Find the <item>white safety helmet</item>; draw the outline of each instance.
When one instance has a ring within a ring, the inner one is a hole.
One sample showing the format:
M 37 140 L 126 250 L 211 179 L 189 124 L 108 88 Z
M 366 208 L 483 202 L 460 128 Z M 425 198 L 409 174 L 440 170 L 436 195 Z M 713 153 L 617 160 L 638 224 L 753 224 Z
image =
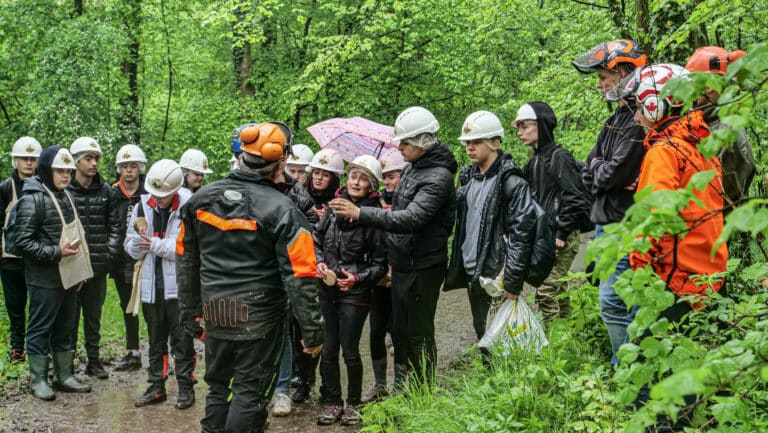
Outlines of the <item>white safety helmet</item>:
M 375 157 L 368 155 L 363 155 L 354 159 L 347 167 L 347 173 L 350 174 L 354 171 L 362 171 L 368 178 L 372 185 L 373 190 L 377 190 L 382 181 L 382 168 L 380 163 Z
M 685 102 L 674 100 L 672 96 L 661 97 L 663 86 L 671 79 L 684 76 L 689 73 L 681 66 L 673 64 L 653 64 L 636 69 L 634 73 L 625 78 L 618 86 L 617 95 L 612 95 L 625 99 L 629 97 L 635 97 L 644 117 L 655 123 L 660 121 L 670 115 L 672 108 L 682 107 Z
M 405 167 L 406 163 L 400 151 L 393 151 L 388 153 L 381 157 L 380 163 L 382 170 L 382 175 L 394 171 L 401 171 Z
M 439 130 L 440 126 L 439 122 L 431 112 L 423 107 L 415 106 L 408 108 L 399 114 L 395 122 L 394 128 L 396 134 L 392 141 L 400 141 L 404 139 L 415 137 L 424 133 L 435 133 Z
M 513 122 L 514 127 L 519 127 L 517 123 L 526 120 L 537 120 L 538 118 L 533 108 L 530 104 L 526 103 L 520 107 L 517 113 L 515 120 Z
M 56 154 L 53 159 L 51 165 L 52 168 L 64 169 L 75 170 L 76 168 L 73 157 L 69 150 L 64 147 L 61 147 Z
M 70 153 L 76 157 L 81 154 L 83 154 L 86 152 L 95 152 L 102 156 L 103 153 L 99 144 L 94 138 L 90 137 L 83 136 L 78 138 L 74 141 L 70 147 Z
M 119 168 L 120 164 L 125 163 L 133 162 L 137 163 L 142 174 L 145 172 L 147 160 L 144 153 L 137 145 L 131 144 L 126 144 L 119 149 L 116 157 L 115 164 L 119 172 Z
M 183 181 L 183 175 L 181 167 L 175 161 L 168 159 L 162 159 L 153 164 L 150 168 L 145 179 L 145 190 L 154 196 L 161 198 L 169 196 L 175 193 L 182 187 Z
M 208 160 L 206 156 L 202 151 L 195 149 L 187 149 L 182 155 L 179 161 L 179 166 L 183 169 L 189 170 L 204 174 L 208 174 L 212 173 L 208 165 Z
M 316 154 L 313 157 L 307 167 L 307 171 L 318 169 L 324 170 L 340 176 L 344 173 L 344 162 L 342 157 L 339 153 L 332 149 L 327 148 L 321 150 Z
M 310 164 L 315 153 L 307 146 L 303 144 L 293 144 L 292 147 L 292 155 L 288 156 L 286 161 L 286 165 L 293 165 L 306 166 Z
M 462 134 L 458 139 L 463 142 L 482 139 L 491 139 L 497 137 L 504 138 L 504 129 L 500 120 L 496 115 L 488 111 L 481 110 L 473 113 L 468 116 L 465 121 L 462 128 Z
M 18 139 L 13 145 L 11 154 L 12 158 L 12 163 L 13 168 L 16 168 L 16 162 L 13 158 L 29 158 L 27 157 L 39 158 L 39 156 L 42 151 L 42 146 L 34 137 L 25 136 Z

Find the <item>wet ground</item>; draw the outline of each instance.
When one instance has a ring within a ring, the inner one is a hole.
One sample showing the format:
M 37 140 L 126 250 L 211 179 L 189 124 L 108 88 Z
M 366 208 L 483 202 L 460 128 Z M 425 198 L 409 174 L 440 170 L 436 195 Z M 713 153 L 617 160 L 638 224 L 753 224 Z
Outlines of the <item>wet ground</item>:
M 199 422 L 204 413 L 205 384 L 203 380 L 195 386 L 197 401 L 192 408 L 181 411 L 174 409 L 174 404 L 177 393 L 175 381 L 171 379 L 167 382 L 168 401 L 150 407 L 134 408 L 133 399 L 147 388 L 145 371 L 123 373 L 111 371 L 111 366 L 107 366 L 111 378 L 103 381 L 78 375 L 83 381 L 92 384 L 93 392 L 86 394 L 74 394 L 58 393 L 55 402 L 40 401 L 22 390 L 12 393 L 0 402 L 0 432 L 142 432 L 200 432 Z M 441 294 L 436 317 L 439 367 L 445 369 L 449 361 L 459 356 L 463 350 L 473 344 L 474 340 L 466 291 L 458 290 Z M 355 432 L 357 428 L 339 426 L 316 426 L 316 417 L 321 407 L 316 402 L 294 405 L 294 411 L 290 416 L 280 418 L 270 417 L 270 425 L 267 431 L 272 433 L 295 432 Z M 367 324 L 361 344 L 365 369 L 364 394 L 373 384 L 367 336 Z M 201 380 L 204 373 L 204 365 L 199 361 L 196 374 Z M 312 395 L 317 398 L 317 386 Z

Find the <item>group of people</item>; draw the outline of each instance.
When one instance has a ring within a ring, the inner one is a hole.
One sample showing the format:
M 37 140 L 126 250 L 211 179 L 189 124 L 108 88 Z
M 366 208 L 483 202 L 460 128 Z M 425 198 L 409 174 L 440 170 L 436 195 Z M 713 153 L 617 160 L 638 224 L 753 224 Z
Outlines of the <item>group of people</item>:
M 555 140 L 556 116 L 550 105 L 535 100 L 522 105 L 511 125 L 533 156 L 521 167 L 502 148 L 506 129 L 494 113 L 480 110 L 467 116 L 458 137 L 472 165 L 460 169 L 451 149 L 436 137 L 441 124 L 429 110 L 414 105 L 400 113 L 393 126 L 399 149 L 379 156 L 360 155 L 346 165 L 341 155 L 328 147 L 315 153 L 307 146 L 295 143 L 289 126 L 275 121 L 242 124 L 233 134 L 231 172 L 223 179 L 201 186 L 209 165 L 201 151 L 188 150 L 179 161 L 159 160 L 145 174 L 146 158 L 136 145 L 125 145 L 116 156 L 119 179 L 111 188 L 97 172 L 101 151 L 95 139 L 81 136 L 68 150 L 55 145 L 43 150 L 33 138 L 23 137 L 13 147 L 14 175 L 0 186 L 0 208 L 6 212 L 1 273 L 11 325 L 11 360 L 24 360 L 24 313 L 27 293 L 30 301 L 26 346 L 32 391 L 38 398 L 53 399 L 47 380 L 49 351 L 53 353 L 54 388 L 80 393 L 91 390 L 72 375 L 79 311 L 83 309 L 88 375 L 107 378 L 99 357 L 99 327 L 108 271 L 114 278 L 125 314 L 127 353 L 115 369 L 141 368 L 135 301 L 139 296 L 149 335 L 149 388 L 136 401 L 137 407 L 166 400 L 165 383 L 173 363 L 180 390 L 175 406 L 181 410 L 194 404 L 195 337 L 205 342 L 205 380 L 209 387 L 202 427 L 204 432 L 264 430 L 270 403 L 274 417 L 290 415 L 293 403 L 309 398 L 320 365 L 321 425 L 359 423 L 359 407 L 389 395 L 386 335 L 392 335 L 394 388 L 400 391 L 407 380 L 433 381 L 436 361 L 435 314 L 440 290 L 466 288 L 477 340 L 483 336 L 495 284 L 505 299 L 517 299 L 533 274 L 532 256 L 554 252 L 534 297 L 545 322 L 570 314 L 564 278 L 576 255 L 579 233 L 595 231 L 594 237 L 605 236 L 605 225 L 622 221 L 638 190 L 683 189 L 697 172 L 714 170 L 715 176 L 679 214 L 688 224 L 687 233 L 652 238 L 648 253 L 633 253 L 621 260 L 611 278 L 600 282 L 600 310 L 607 329 L 615 362 L 637 307 L 627 306 L 612 287 L 623 270 L 650 266 L 679 298 L 686 298 L 661 314 L 675 322 L 697 307 L 697 300 L 725 287 L 723 279 L 711 278 L 703 285 L 692 276 L 724 273 L 727 256 L 726 243 L 709 254 L 723 227 L 722 210 L 744 198 L 754 173 L 754 161 L 746 137 L 717 157 L 705 158 L 696 147 L 717 124 L 717 93 L 711 88 L 691 111 L 683 113 L 679 101 L 661 95 L 665 82 L 688 72 L 678 65 L 650 64 L 640 47 L 630 39 L 603 42 L 572 62 L 579 73 L 596 73 L 603 98 L 617 104 L 583 163 Z M 694 52 L 687 71 L 720 73 L 745 53 L 708 46 Z M 363 362 L 359 349 L 364 323 L 369 316 L 374 387 L 363 395 Z M 339 356 L 346 366 L 347 392 L 342 391 Z M 298 387 L 289 397 L 291 381 Z

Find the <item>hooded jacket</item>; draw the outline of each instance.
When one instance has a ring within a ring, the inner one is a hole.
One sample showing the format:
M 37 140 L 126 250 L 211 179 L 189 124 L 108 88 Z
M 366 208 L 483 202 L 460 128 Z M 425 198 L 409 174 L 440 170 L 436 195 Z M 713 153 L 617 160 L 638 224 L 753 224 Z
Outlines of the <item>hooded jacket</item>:
M 13 200 L 13 193 L 15 187 L 16 200 L 20 200 L 23 192 L 24 181 L 19 178 L 18 171 L 14 169 L 10 177 L 0 184 L 0 227 L 4 230 L 6 214 L 6 209 Z M 23 262 L 20 258 L 6 257 L 2 257 L 2 252 L 0 252 L 0 269 L 12 270 L 19 271 L 23 271 Z
M 710 134 L 701 111 L 694 111 L 682 117 L 673 117 L 662 120 L 647 135 L 644 144 L 648 150 L 642 165 L 638 187 L 638 191 L 650 185 L 655 190 L 675 190 L 686 187 L 693 176 L 702 171 L 715 170 L 715 175 L 704 190 L 694 190 L 695 195 L 702 201 L 703 206 L 693 202 L 681 210 L 680 215 L 689 227 L 688 233 L 676 235 L 669 234 L 657 239 L 651 239 L 651 249 L 645 254 L 634 252 L 630 254 L 630 262 L 634 270 L 650 264 L 658 275 L 677 296 L 701 295 L 710 290 L 718 291 L 723 281 L 716 282 L 712 287 L 705 284 L 698 285 L 690 277 L 694 275 L 709 275 L 725 271 L 728 257 L 727 245 L 723 243 L 712 253 L 712 248 L 723 231 L 721 167 L 718 159 L 714 157 L 707 159 L 698 151 L 696 145 Z
M 120 245 L 122 246 L 125 240 L 128 224 L 132 216 L 135 205 L 140 202 L 142 194 L 146 194 L 148 192 L 144 189 L 145 175 L 139 175 L 139 185 L 135 193 L 131 194 L 124 186 L 122 179 L 113 184 L 112 189 L 115 196 L 120 217 L 119 223 Z M 132 284 L 133 266 L 135 262 L 125 250 L 121 247 L 121 253 L 110 261 L 110 273 L 114 279 L 122 281 L 127 284 Z
M 451 258 L 444 288 L 446 290 L 468 287 L 477 283 L 479 277 L 495 278 L 504 268 L 504 287 L 506 291 L 515 294 L 521 293 L 531 258 L 537 223 L 539 215 L 530 193 L 529 187 L 520 170 L 514 164 L 510 155 L 499 152 L 499 156 L 486 173 L 480 173 L 476 165 L 463 168 L 460 177 L 460 187 L 457 193 L 457 221 L 451 254 Z M 462 253 L 462 247 L 466 234 L 467 194 L 471 181 L 480 181 L 485 178 L 493 178 L 494 183 L 483 205 L 482 218 L 478 239 L 478 250 L 477 265 L 472 275 L 466 275 Z
M 135 220 L 139 215 L 139 206 L 141 206 L 141 214 L 145 217 L 150 228 L 154 227 L 154 217 L 157 206 L 155 201 L 150 194 L 143 194 L 140 198 L 140 204 L 134 207 L 128 226 L 123 248 L 134 261 L 145 257 L 141 270 L 141 302 L 153 304 L 160 300 L 155 299 L 156 258 L 161 258 L 162 273 L 163 277 L 164 300 L 177 299 L 178 295 L 176 276 L 176 256 L 175 251 L 176 241 L 181 229 L 181 222 L 179 214 L 180 207 L 184 205 L 192 194 L 186 189 L 180 189 L 172 203 L 164 236 L 153 236 L 149 252 L 142 251 L 138 246 L 140 238 L 134 227 Z
M 602 225 L 621 221 L 627 209 L 633 204 L 634 188 L 626 189 L 637 181 L 645 150 L 643 143 L 645 133 L 642 127 L 634 121 L 635 101 L 630 101 L 618 107 L 605 123 L 598 137 L 595 145 L 587 157 L 582 177 L 585 186 L 590 190 L 594 197 L 590 218 L 593 223 Z
M 85 230 L 91 263 L 96 277 L 106 275 L 110 260 L 117 260 L 121 257 L 122 251 L 120 226 L 124 215 L 120 215 L 116 197 L 110 186 L 104 181 L 101 175 L 97 173 L 90 186 L 86 188 L 80 185 L 74 175 L 68 189 L 75 201 L 79 217 Z
M 579 229 L 580 222 L 588 218 L 588 213 L 591 206 L 591 198 L 583 188 L 580 168 L 577 164 L 571 152 L 557 145 L 555 141 L 553 131 L 557 125 L 555 114 L 548 105 L 538 102 L 529 102 L 536 114 L 538 131 L 538 143 L 533 156 L 523 167 L 524 176 L 530 187 L 532 197 L 554 221 L 557 229 L 556 237 L 565 241 L 572 232 Z
M 299 182 L 286 175 L 285 182 L 279 185 L 280 189 L 291 199 L 307 218 L 310 224 L 310 226 L 314 228 L 318 221 L 318 217 L 313 210 L 315 204 L 307 189 Z
M 382 229 L 360 225 L 359 221 L 353 221 L 336 215 L 331 212 L 326 212 L 318 224 L 313 236 L 318 263 L 323 262 L 341 278 L 343 269 L 359 277 L 359 281 L 350 290 L 342 291 L 336 286 L 330 287 L 321 283 L 320 298 L 334 302 L 371 305 L 372 301 L 372 291 L 376 284 L 386 272 L 387 265 L 386 256 L 385 235 Z M 373 192 L 366 198 L 354 204 L 360 207 L 371 207 L 380 208 L 378 192 Z M 351 201 L 345 186 L 338 191 L 337 196 Z
M 454 177 L 458 167 L 456 160 L 449 148 L 443 142 L 437 142 L 418 160 L 406 166 L 401 173 L 401 179 L 396 189 L 391 210 L 371 207 L 361 207 L 359 219 L 361 224 L 380 228 L 387 232 L 387 248 L 388 260 L 394 271 L 403 272 L 411 272 L 447 265 L 447 241 L 451 234 L 455 219 L 456 197 L 454 183 Z
M 193 195 L 181 210 L 182 227 L 176 246 L 176 267 L 181 317 L 204 316 L 207 336 L 227 340 L 252 340 L 262 338 L 284 323 L 288 316 L 288 299 L 301 327 L 303 339 L 308 348 L 322 343 L 323 329 L 318 298 L 318 284 L 314 247 L 306 218 L 274 182 L 257 175 L 236 170 L 223 179 L 204 186 Z

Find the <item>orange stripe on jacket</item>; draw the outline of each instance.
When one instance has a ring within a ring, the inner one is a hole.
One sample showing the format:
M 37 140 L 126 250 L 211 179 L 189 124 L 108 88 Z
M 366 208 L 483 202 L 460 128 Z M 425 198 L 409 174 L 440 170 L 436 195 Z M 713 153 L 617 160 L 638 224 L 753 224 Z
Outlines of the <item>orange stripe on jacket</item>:
M 288 254 L 295 277 L 299 278 L 304 277 L 317 277 L 316 263 L 316 259 L 312 237 L 306 230 L 302 229 L 288 246 Z
M 183 221 L 182 221 L 180 226 L 180 230 L 176 240 L 176 246 L 175 250 L 177 255 L 183 255 L 184 253 L 184 246 L 183 241 L 185 234 L 185 225 Z
M 210 225 L 222 231 L 229 231 L 238 230 L 253 231 L 257 230 L 257 220 L 241 219 L 226 219 L 204 210 L 197 210 L 196 215 L 197 219 L 200 221 Z

